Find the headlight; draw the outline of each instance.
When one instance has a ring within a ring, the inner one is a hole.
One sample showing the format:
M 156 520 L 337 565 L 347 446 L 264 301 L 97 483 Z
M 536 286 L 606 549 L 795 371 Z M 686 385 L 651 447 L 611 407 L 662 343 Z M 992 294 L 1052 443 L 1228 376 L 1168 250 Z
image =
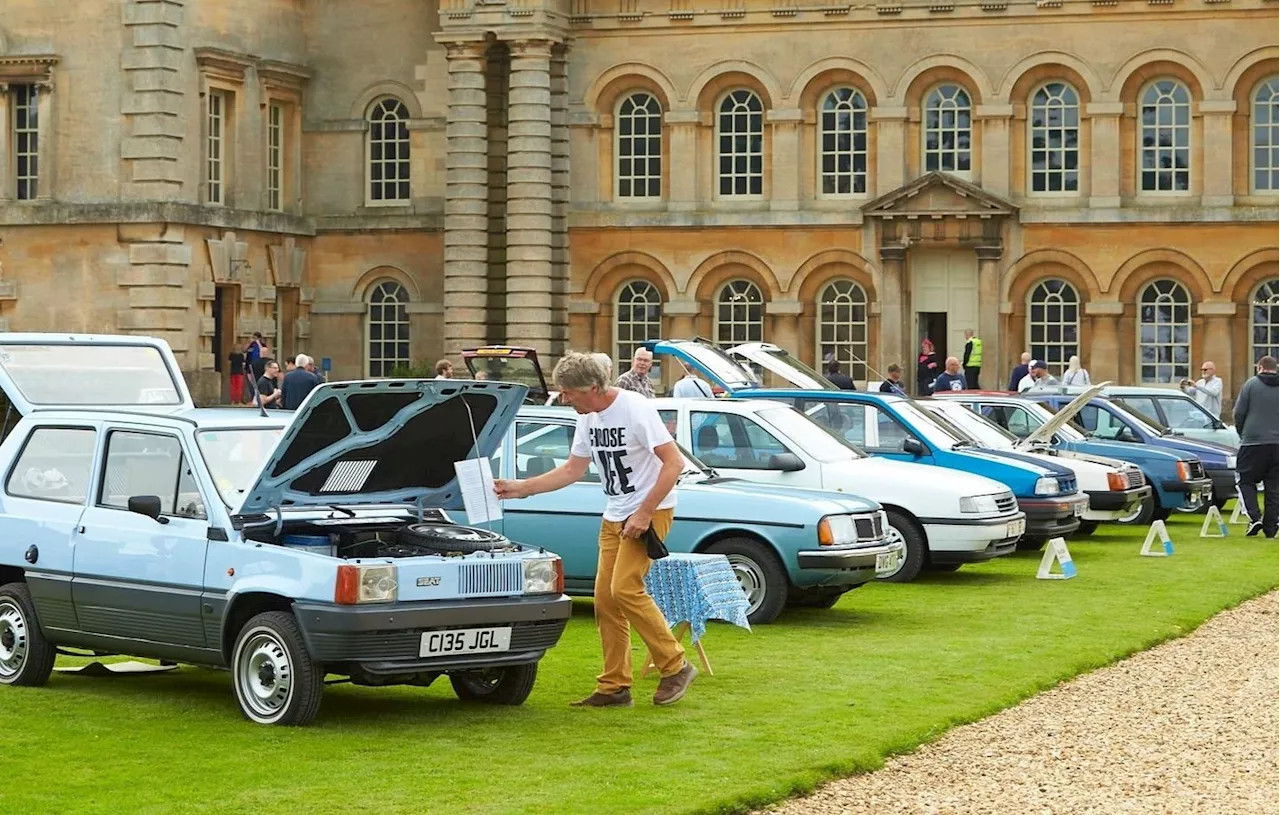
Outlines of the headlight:
M 856 542 L 857 536 L 855 525 L 853 518 L 847 515 L 833 515 L 823 518 L 818 524 L 818 539 L 820 545 L 843 545 Z
M 1187 481 L 1191 480 L 1191 471 L 1188 463 L 1184 461 L 1179 461 L 1176 466 L 1179 480 L 1183 481 Z
M 391 603 L 397 600 L 398 583 L 396 565 L 387 564 L 352 565 L 339 565 L 335 587 L 335 603 L 347 605 L 367 603 Z
M 997 495 L 978 495 L 976 496 L 968 496 L 960 498 L 960 512 L 965 513 L 977 514 L 981 513 L 988 514 L 993 514 L 999 511 L 997 501 Z
M 563 570 L 561 558 L 547 558 L 527 559 L 523 561 L 524 594 L 557 594 L 563 592 Z
M 1226 464 L 1227 468 L 1232 470 L 1236 469 L 1237 463 L 1237 456 L 1233 455 L 1229 455 L 1226 460 Z
M 1128 480 L 1124 473 L 1116 471 L 1110 471 L 1107 477 L 1109 490 L 1118 491 L 1122 491 L 1128 489 Z
M 1052 496 L 1060 494 L 1059 484 L 1056 478 L 1050 477 L 1042 477 L 1035 482 L 1034 494 L 1038 496 Z

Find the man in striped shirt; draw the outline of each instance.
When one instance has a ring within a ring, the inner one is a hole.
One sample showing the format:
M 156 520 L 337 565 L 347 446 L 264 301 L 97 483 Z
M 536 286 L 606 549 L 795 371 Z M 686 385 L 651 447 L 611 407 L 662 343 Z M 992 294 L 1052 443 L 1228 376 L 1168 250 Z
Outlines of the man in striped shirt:
M 617 379 L 615 386 L 621 389 L 635 392 L 647 398 L 653 398 L 655 394 L 649 375 L 653 362 L 653 353 L 646 348 L 638 348 L 634 353 L 631 368 Z

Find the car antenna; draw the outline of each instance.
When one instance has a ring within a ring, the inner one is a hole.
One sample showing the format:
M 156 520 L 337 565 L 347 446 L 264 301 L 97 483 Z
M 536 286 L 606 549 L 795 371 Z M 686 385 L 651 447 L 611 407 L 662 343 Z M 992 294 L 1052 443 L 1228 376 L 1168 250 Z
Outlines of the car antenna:
M 852 361 L 863 364 L 866 369 L 882 381 L 887 381 L 887 377 L 880 372 L 873 366 L 869 362 L 854 355 Z M 910 394 L 907 388 L 899 386 L 899 394 L 909 400 L 913 402 L 917 399 Z
M 251 375 L 245 378 L 249 379 L 250 387 L 254 402 L 258 406 L 261 417 L 268 418 L 270 417 L 262 403 L 260 391 L 258 390 L 255 378 Z

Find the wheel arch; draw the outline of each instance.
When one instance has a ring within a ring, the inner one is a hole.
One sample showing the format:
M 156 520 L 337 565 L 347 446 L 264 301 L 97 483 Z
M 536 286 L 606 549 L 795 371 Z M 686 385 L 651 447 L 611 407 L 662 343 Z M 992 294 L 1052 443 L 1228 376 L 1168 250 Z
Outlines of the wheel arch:
M 223 616 L 221 642 L 221 649 L 224 660 L 229 664 L 236 637 L 247 621 L 260 613 L 271 611 L 293 612 L 293 600 L 280 594 L 263 591 L 248 591 L 232 597 Z
M 735 538 L 746 538 L 761 543 L 774 555 L 786 576 L 789 585 L 794 585 L 791 574 L 792 569 L 788 567 L 786 559 L 776 544 L 755 530 L 732 527 L 719 529 L 709 533 L 698 542 L 693 549 L 693 553 L 705 553 L 708 548 L 716 543 Z
M 900 505 L 881 502 L 881 506 L 886 512 L 893 511 L 906 517 L 921 536 L 925 544 L 925 560 L 926 564 L 932 564 L 932 553 L 929 543 L 929 537 L 927 531 L 915 513 Z
M 21 568 L 16 566 L 0 565 L 0 586 L 12 583 L 25 583 L 25 571 Z

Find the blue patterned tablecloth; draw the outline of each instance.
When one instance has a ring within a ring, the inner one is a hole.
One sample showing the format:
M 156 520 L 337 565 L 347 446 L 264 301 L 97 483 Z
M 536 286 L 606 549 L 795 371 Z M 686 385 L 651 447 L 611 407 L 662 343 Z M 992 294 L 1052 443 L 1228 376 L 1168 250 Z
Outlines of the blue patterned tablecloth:
M 646 578 L 646 587 L 671 627 L 685 620 L 690 624 L 692 641 L 697 642 L 705 632 L 707 619 L 720 619 L 749 630 L 750 626 L 747 619 L 748 601 L 726 557 L 721 555 L 681 554 L 672 553 L 667 557 L 654 561 Z

